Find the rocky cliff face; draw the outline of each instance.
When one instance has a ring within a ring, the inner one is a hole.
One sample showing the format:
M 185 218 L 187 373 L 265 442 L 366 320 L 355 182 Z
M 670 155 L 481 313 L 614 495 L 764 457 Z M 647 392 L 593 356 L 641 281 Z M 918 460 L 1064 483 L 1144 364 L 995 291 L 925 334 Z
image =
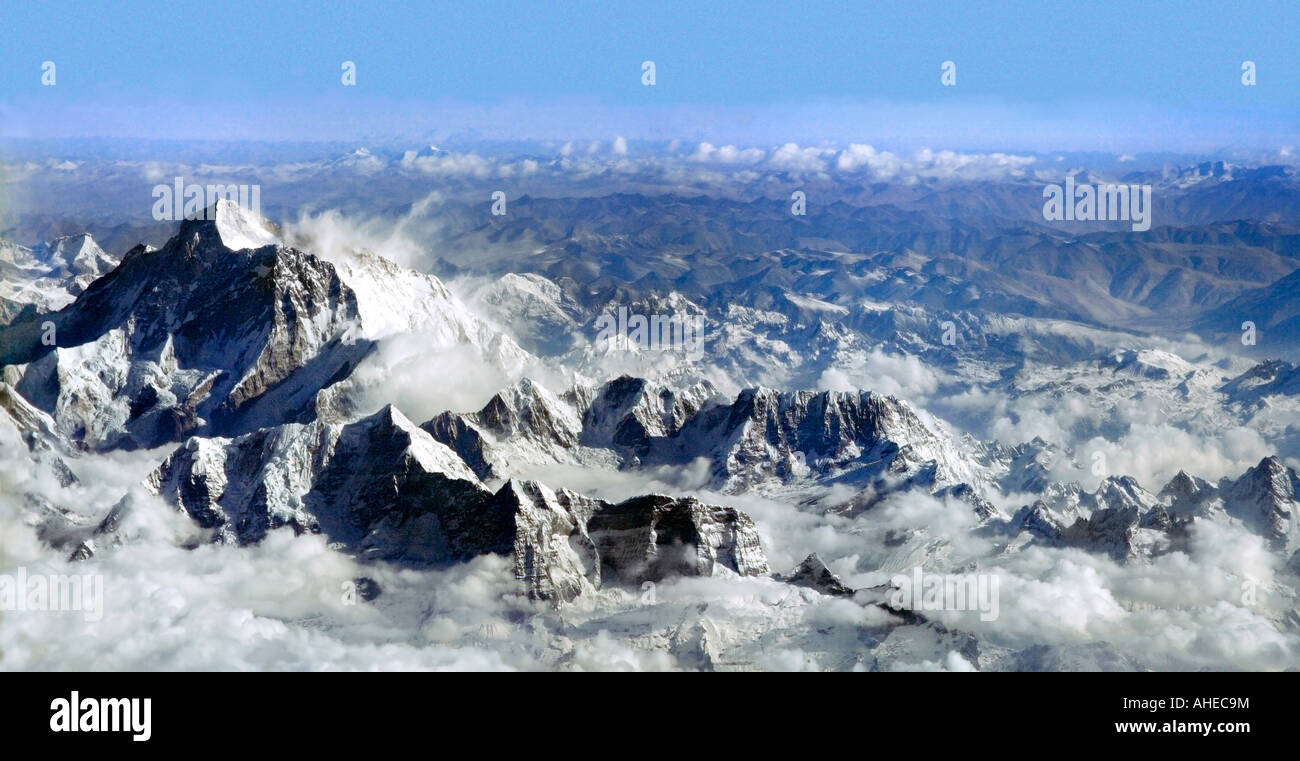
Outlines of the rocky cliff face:
M 559 398 L 543 387 L 525 378 L 513 386 L 494 395 L 482 409 L 475 413 L 442 413 L 421 426 L 435 438 L 453 449 L 484 479 L 505 478 L 511 476 L 512 462 L 573 462 L 578 452 L 582 424 L 580 414 L 571 401 Z
M 531 597 L 568 601 L 609 581 L 633 585 L 677 575 L 712 575 L 724 568 L 741 575 L 766 574 L 767 565 L 753 521 L 734 509 L 656 495 L 612 503 L 530 481 L 510 480 L 493 494 L 451 449 L 434 439 L 389 406 L 379 413 L 350 424 L 317 422 L 264 429 L 233 439 L 192 439 L 178 449 L 150 476 L 148 487 L 187 512 L 216 541 L 244 544 L 259 542 L 271 530 L 322 533 L 345 549 L 366 557 L 411 564 L 447 564 L 485 553 L 507 554 Z
M 559 397 L 527 379 L 498 394 L 476 413 L 444 413 L 422 425 L 436 438 L 454 449 L 483 478 L 508 478 L 512 462 L 612 463 L 621 467 L 680 465 L 702 458 L 711 465 L 710 487 L 735 493 L 758 487 L 832 477 L 868 482 L 887 476 L 932 490 L 965 484 L 975 498 L 990 482 L 973 457 L 960 447 L 944 425 L 895 398 L 864 392 L 781 392 L 761 388 L 744 390 L 733 400 L 720 399 L 712 386 L 701 382 L 679 390 L 626 375 L 592 388 L 578 387 Z
M 397 411 L 390 407 L 352 424 L 314 422 L 263 429 L 234 439 L 191 439 L 166 459 L 147 481 L 152 490 L 185 510 L 201 527 L 212 530 L 215 541 L 245 544 L 259 542 L 268 532 L 285 526 L 297 532 L 323 533 L 350 550 L 389 559 L 428 563 L 449 562 L 510 545 L 501 541 L 508 516 L 478 509 L 491 495 L 455 454 L 426 435 Z
M 1272 550 L 1283 553 L 1294 561 L 1300 546 L 1300 518 L 1297 514 L 1297 495 L 1300 491 L 1300 480 L 1294 470 L 1283 465 L 1277 456 L 1269 456 L 1237 479 L 1221 481 L 1218 488 L 1228 514 L 1265 538 Z
M 707 382 L 676 389 L 642 379 L 624 376 L 596 386 L 575 386 L 561 396 L 526 378 L 495 395 L 481 410 L 471 413 L 444 412 L 421 426 L 454 450 L 484 479 L 509 478 L 517 464 L 533 463 L 595 464 L 614 467 L 639 465 L 655 442 L 675 435 L 715 392 Z
M 768 478 L 787 482 L 814 477 L 837 476 L 868 480 L 887 474 L 903 477 L 921 475 L 929 479 L 931 487 L 964 483 L 977 487 L 985 483 L 974 460 L 958 449 L 942 424 L 913 410 L 909 405 L 893 397 L 866 392 L 783 392 L 761 388 L 742 391 L 732 403 L 709 407 L 683 425 L 678 434 L 657 447 L 648 459 L 676 463 L 704 456 L 712 462 L 716 485 L 728 491 L 741 491 Z
M 513 515 L 513 541 L 510 552 L 513 560 L 516 578 L 523 582 L 531 597 L 552 600 L 571 600 L 583 593 L 598 590 L 602 585 L 602 557 L 588 530 L 588 523 L 596 512 L 606 507 L 606 503 L 565 490 L 552 490 L 539 482 L 511 480 L 498 491 L 494 499 Z
M 676 437 L 717 393 L 711 384 L 702 382 L 678 389 L 639 378 L 621 376 L 593 390 L 583 412 L 583 442 L 592 446 L 616 448 L 635 461 L 646 458 L 656 442 Z
M 745 576 L 765 575 L 769 571 L 754 522 L 741 511 L 702 503 L 697 499 L 649 495 L 611 504 L 563 490 L 554 491 L 534 481 L 509 481 L 494 498 L 512 506 L 515 515 L 514 560 L 517 577 L 525 582 L 531 595 L 545 599 L 569 599 L 609 582 L 632 586 L 679 576 L 711 576 L 726 571 Z
M 762 575 L 769 571 L 752 519 L 737 510 L 705 504 L 694 498 L 677 499 L 661 495 L 647 495 L 608 506 L 594 514 L 587 528 L 601 555 L 602 561 L 614 569 L 622 580 L 633 583 L 661 580 L 673 576 L 712 576 L 720 566 L 742 575 Z

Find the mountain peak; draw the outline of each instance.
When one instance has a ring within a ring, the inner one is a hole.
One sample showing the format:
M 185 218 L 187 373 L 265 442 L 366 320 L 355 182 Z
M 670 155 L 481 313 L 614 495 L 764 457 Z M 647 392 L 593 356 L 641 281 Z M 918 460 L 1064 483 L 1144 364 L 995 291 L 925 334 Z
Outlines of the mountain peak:
M 260 248 L 269 245 L 276 245 L 280 242 L 270 223 L 259 215 L 227 199 L 220 199 L 213 205 L 213 217 L 217 232 L 225 246 L 233 250 Z
M 854 595 L 854 590 L 844 584 L 841 579 L 828 568 L 820 556 L 815 552 L 808 555 L 796 569 L 791 574 L 780 578 L 790 583 L 815 589 L 824 594 L 835 596 L 850 596 Z
M 205 237 L 214 233 L 222 246 L 232 251 L 260 248 L 281 243 L 274 225 L 257 213 L 241 206 L 237 202 L 226 199 L 219 199 L 199 216 L 182 223 L 182 233 L 196 232 Z
M 1209 484 L 1201 479 L 1192 476 L 1185 471 L 1180 469 L 1163 488 L 1158 496 L 1163 498 L 1168 497 L 1181 498 L 1190 497 L 1209 488 Z
M 118 264 L 117 260 L 105 253 L 89 233 L 79 233 L 74 235 L 60 236 L 39 245 L 32 249 L 32 254 L 41 262 L 57 272 L 92 275 L 96 277 L 110 270 Z
M 1254 484 L 1256 488 L 1278 497 L 1288 499 L 1293 498 L 1293 489 L 1290 483 L 1294 474 L 1281 461 L 1275 454 L 1263 458 L 1257 465 L 1250 469 L 1238 480 L 1238 484 Z

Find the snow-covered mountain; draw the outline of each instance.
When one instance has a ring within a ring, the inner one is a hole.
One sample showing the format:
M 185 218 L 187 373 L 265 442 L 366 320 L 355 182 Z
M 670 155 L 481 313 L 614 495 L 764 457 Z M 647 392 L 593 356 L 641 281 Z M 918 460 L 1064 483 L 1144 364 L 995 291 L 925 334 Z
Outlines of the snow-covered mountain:
M 254 544 L 276 529 L 324 534 L 340 547 L 368 558 L 419 565 L 446 564 L 486 553 L 508 554 L 529 594 L 544 599 L 571 600 L 582 592 L 599 590 L 603 579 L 633 585 L 677 575 L 711 575 L 721 567 L 742 575 L 766 574 L 767 564 L 752 520 L 741 512 L 692 500 L 650 495 L 614 504 L 531 481 L 510 480 L 494 493 L 488 490 L 458 456 L 391 407 L 350 424 L 316 422 L 265 428 L 232 440 L 193 438 L 167 458 L 149 478 L 150 489 L 183 509 L 218 542 Z
M 463 414 L 445 412 L 421 426 L 453 449 L 483 478 L 510 478 L 518 466 L 554 463 L 620 468 L 683 466 L 702 460 L 708 463 L 708 486 L 730 493 L 779 490 L 809 483 L 856 483 L 862 488 L 886 479 L 934 489 L 965 484 L 983 493 L 989 482 L 979 464 L 943 423 L 895 398 L 864 392 L 783 392 L 761 388 L 742 390 L 733 400 L 720 396 L 708 382 L 679 389 L 643 379 L 623 376 L 596 387 L 575 388 L 560 396 L 527 379 L 497 394 L 479 412 Z
M 197 433 L 229 435 L 290 421 L 305 422 L 315 419 L 317 394 L 346 378 L 388 336 L 418 332 L 431 348 L 460 345 L 491 359 L 521 360 L 526 355 L 514 342 L 473 317 L 437 278 L 408 271 L 378 256 L 362 254 L 339 264 L 276 243 L 269 224 L 223 199 L 203 219 L 187 220 L 163 249 L 138 246 L 127 253 L 118 267 L 95 281 L 69 305 L 39 319 L 21 319 L 0 329 L 0 361 L 17 368 L 16 389 L 34 404 L 52 414 L 63 434 L 89 449 L 152 447 Z
M 30 249 L 0 240 L 0 324 L 8 323 L 24 315 L 33 316 L 59 310 L 71 303 L 94 281 L 117 266 L 118 260 L 103 251 L 89 234 L 61 237 Z
M 1257 536 L 1285 563 L 1300 571 L 1300 531 L 1297 522 L 1299 475 L 1272 455 L 1236 478 L 1224 477 L 1216 485 L 1180 470 L 1157 494 L 1152 494 L 1130 477 L 1108 477 L 1094 493 L 1070 492 L 1056 495 L 1053 506 L 1041 500 L 1020 509 L 1011 520 L 1012 527 L 1036 539 L 1058 545 L 1077 547 L 1110 555 L 1120 561 L 1141 560 L 1187 548 L 1190 532 L 1199 520 L 1239 525 Z

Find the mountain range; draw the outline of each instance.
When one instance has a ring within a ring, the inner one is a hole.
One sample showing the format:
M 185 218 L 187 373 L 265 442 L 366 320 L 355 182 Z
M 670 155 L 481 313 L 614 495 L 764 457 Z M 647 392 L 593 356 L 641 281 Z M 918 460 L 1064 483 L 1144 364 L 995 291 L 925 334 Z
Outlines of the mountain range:
M 975 214 L 971 195 L 948 188 L 867 188 L 798 218 L 785 201 L 619 193 L 594 198 L 518 197 L 502 219 L 456 203 L 445 208 L 429 275 L 365 249 L 311 253 L 303 235 L 222 200 L 157 247 L 139 244 L 115 258 L 85 234 L 0 251 L 0 434 L 20 443 L 31 471 L 58 483 L 22 492 L 26 521 L 50 547 L 74 562 L 97 563 L 142 541 L 132 528 L 156 498 L 194 529 L 184 548 L 252 548 L 284 536 L 317 536 L 360 567 L 438 573 L 501 557 L 522 599 L 590 622 L 566 630 L 560 664 L 605 626 L 633 647 L 666 653 L 684 668 L 756 667 L 770 644 L 816 648 L 824 664 L 881 668 L 958 658 L 979 668 L 1164 667 L 1204 664 L 1201 655 L 1130 653 L 1100 640 L 1067 652 L 1062 642 L 901 609 L 884 577 L 913 566 L 968 572 L 1078 557 L 1135 577 L 1186 556 L 1200 563 L 1217 536 L 1259 547 L 1273 602 L 1258 616 L 1292 647 L 1300 635 L 1295 580 L 1300 571 L 1299 464 L 1300 372 L 1284 355 L 1298 346 L 1291 283 L 1300 267 L 1290 171 L 1211 164 L 1181 173 L 1133 176 L 1183 193 L 1151 232 L 1074 230 L 1012 219 L 1021 199 L 1003 184 Z M 627 601 L 647 588 L 696 584 L 793 596 L 800 610 L 703 609 L 671 600 L 672 625 L 638 615 Z M 702 359 L 669 348 L 601 342 L 597 320 L 621 308 L 643 315 L 696 314 L 705 328 Z M 142 480 L 108 504 L 71 506 L 92 463 L 143 451 L 155 462 Z M 1134 451 L 1151 432 L 1208 441 L 1227 434 L 1243 448 L 1217 459 L 1206 451 L 1172 473 L 1165 457 Z M 399 409 L 414 384 L 466 388 L 478 402 L 464 409 Z M 1208 209 L 1241 209 L 1251 221 L 1212 219 Z M 1255 346 L 1237 341 L 1245 321 L 1256 323 Z

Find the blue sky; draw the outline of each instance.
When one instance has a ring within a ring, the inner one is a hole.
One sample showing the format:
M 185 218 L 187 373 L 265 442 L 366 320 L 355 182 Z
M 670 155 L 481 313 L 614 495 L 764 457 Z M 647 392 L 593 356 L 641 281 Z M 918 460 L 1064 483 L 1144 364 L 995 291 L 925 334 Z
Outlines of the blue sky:
M 218 3 L 159 2 L 6 4 L 0 9 L 0 136 L 137 138 L 396 141 L 461 137 L 548 139 L 683 138 L 757 143 L 843 141 L 956 148 L 1147 150 L 1293 146 L 1300 128 L 1300 3 L 1064 2 L 864 3 L 800 2 L 701 2 Z M 940 85 L 940 64 L 947 59 L 957 63 L 957 86 Z M 1256 62 L 1258 85 L 1246 88 L 1240 81 L 1242 60 Z M 357 62 L 357 87 L 341 86 L 342 61 Z M 656 61 L 657 84 L 641 86 L 641 61 Z M 41 63 L 56 63 L 57 86 L 41 87 Z

